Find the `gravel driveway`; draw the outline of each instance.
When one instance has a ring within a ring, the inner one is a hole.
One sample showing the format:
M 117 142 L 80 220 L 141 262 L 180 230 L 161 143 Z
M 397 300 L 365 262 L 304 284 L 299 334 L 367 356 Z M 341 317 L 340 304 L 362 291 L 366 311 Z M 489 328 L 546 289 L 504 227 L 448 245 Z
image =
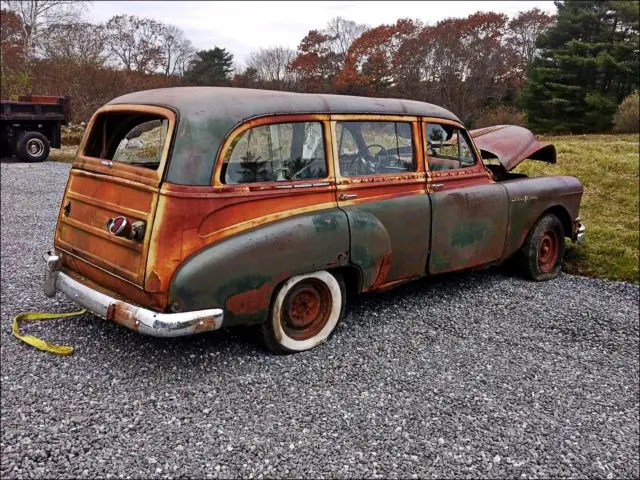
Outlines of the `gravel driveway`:
M 537 478 L 555 476 L 621 478 L 639 477 L 639 365 L 638 286 L 564 275 L 552 282 L 532 283 L 491 271 L 415 282 L 385 294 L 360 297 L 349 304 L 346 317 L 329 343 L 311 352 L 283 357 L 267 354 L 249 330 L 220 331 L 189 338 L 166 340 L 144 337 L 92 316 L 32 325 L 27 330 L 47 340 L 76 346 L 71 357 L 59 357 L 28 347 L 11 336 L 11 317 L 22 311 L 72 311 L 75 307 L 61 295 L 49 300 L 41 293 L 42 253 L 51 244 L 55 219 L 70 166 L 48 162 L 40 164 L 2 163 L 2 194 L 1 477 L 245 477 L 492 477 Z

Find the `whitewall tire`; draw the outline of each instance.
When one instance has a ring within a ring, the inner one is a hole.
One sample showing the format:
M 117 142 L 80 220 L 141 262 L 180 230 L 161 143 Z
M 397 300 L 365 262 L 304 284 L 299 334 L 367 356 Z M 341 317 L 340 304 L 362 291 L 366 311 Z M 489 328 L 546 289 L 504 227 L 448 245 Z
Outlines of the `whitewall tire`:
M 344 312 L 345 298 L 345 292 L 344 281 L 339 274 L 334 275 L 324 270 L 307 274 L 294 276 L 287 280 L 277 291 L 272 305 L 269 319 L 263 326 L 263 334 L 266 346 L 271 350 L 278 353 L 289 353 L 306 351 L 326 342 L 336 327 Z

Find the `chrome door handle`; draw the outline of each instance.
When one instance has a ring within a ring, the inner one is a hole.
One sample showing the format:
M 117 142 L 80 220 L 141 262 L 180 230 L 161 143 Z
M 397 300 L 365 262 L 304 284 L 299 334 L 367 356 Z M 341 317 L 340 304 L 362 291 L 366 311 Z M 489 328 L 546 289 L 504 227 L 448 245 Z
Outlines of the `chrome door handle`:
M 349 194 L 343 193 L 338 195 L 338 199 L 341 200 L 347 200 L 356 198 L 359 196 L 356 194 Z
M 436 190 L 441 188 L 445 186 L 445 185 L 441 183 L 436 183 L 438 184 L 433 184 L 431 185 L 432 189 Z

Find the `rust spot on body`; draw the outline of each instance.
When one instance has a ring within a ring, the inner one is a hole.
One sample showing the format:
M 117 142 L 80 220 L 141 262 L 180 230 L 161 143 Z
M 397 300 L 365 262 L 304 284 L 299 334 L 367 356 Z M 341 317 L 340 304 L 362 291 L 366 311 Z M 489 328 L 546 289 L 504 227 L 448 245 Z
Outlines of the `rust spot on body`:
M 155 271 L 152 271 L 148 277 L 147 278 L 146 285 L 146 290 L 149 292 L 159 292 L 161 287 L 161 282 L 159 277 Z
M 275 286 L 291 276 L 289 273 L 283 272 L 271 281 L 266 282 L 258 288 L 242 292 L 227 298 L 226 305 L 227 310 L 233 314 L 239 315 L 246 314 L 253 314 L 268 309 L 271 301 L 271 295 Z
M 226 305 L 228 310 L 234 314 L 241 314 L 254 313 L 266 309 L 269 305 L 271 289 L 272 289 L 271 283 L 267 282 L 259 288 L 239 293 L 230 297 L 227 301 Z
M 376 278 L 371 287 L 370 290 L 375 290 L 385 283 L 385 280 L 391 268 L 392 253 L 388 253 L 383 256 Z

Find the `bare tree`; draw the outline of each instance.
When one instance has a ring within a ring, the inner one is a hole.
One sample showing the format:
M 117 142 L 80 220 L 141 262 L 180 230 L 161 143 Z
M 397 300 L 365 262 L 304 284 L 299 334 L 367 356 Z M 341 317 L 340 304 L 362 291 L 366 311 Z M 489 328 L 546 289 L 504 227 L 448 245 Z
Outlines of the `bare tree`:
M 338 16 L 328 22 L 324 32 L 325 33 L 333 38 L 332 44 L 332 50 L 337 53 L 343 58 L 345 57 L 353 41 L 362 35 L 369 27 L 363 24 L 357 24 L 356 22 L 344 19 Z
M 25 52 L 29 59 L 35 56 L 41 40 L 50 26 L 57 25 L 75 23 L 80 19 L 86 6 L 87 0 L 3 0 L 1 4 L 21 17 L 24 32 Z
M 195 54 L 195 50 L 189 40 L 185 38 L 184 33 L 181 29 L 172 25 L 165 25 L 160 41 L 160 46 L 162 50 L 163 62 L 163 72 L 165 76 L 182 75 Z
M 185 73 L 192 61 L 195 57 L 196 51 L 192 44 L 190 40 L 186 39 L 178 46 L 175 58 L 174 66 L 174 70 L 173 74 L 180 76 L 184 76 Z
M 114 58 L 125 70 L 148 74 L 152 73 L 163 66 L 163 50 L 161 43 L 165 29 L 165 25 L 152 19 L 130 15 L 119 15 L 111 18 L 106 25 L 108 33 L 108 44 L 110 51 Z
M 41 39 L 40 49 L 45 58 L 55 60 L 64 58 L 80 64 L 90 64 L 98 66 L 104 65 L 109 55 L 107 47 L 107 33 L 103 25 L 96 25 L 89 23 L 52 25 L 47 30 L 47 35 Z
M 290 70 L 289 65 L 296 56 L 296 52 L 289 48 L 282 46 L 276 46 L 265 49 L 261 49 L 256 52 L 251 53 L 247 62 L 247 67 L 253 69 L 256 73 L 257 77 L 260 81 L 268 83 L 271 87 L 279 89 L 291 87 L 295 81 L 295 74 Z

